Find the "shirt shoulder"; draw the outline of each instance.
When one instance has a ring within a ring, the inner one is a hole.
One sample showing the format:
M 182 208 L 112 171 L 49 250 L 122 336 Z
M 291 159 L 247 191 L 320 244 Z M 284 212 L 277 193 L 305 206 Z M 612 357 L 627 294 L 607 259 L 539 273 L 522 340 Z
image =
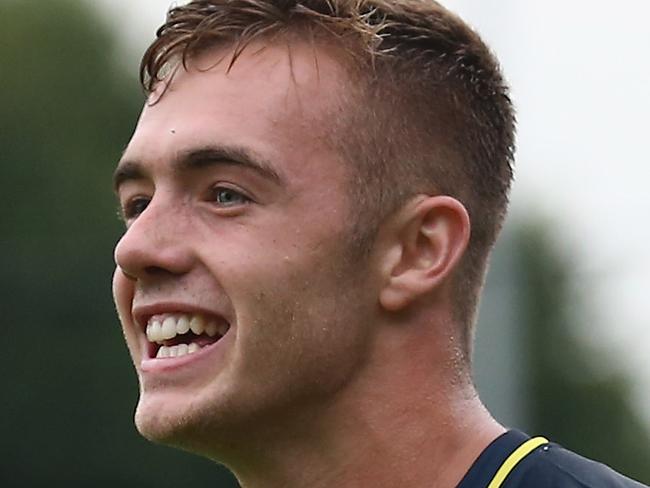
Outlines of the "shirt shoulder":
M 510 474 L 502 486 L 506 488 L 518 488 L 522 487 L 531 488 L 649 488 L 646 486 L 622 475 L 605 465 L 583 457 L 556 444 L 551 443 L 539 447 L 523 460 Z
M 554 443 L 545 443 L 537 447 L 514 466 L 500 486 L 502 488 L 650 488 L 647 486 L 623 476 L 605 465 L 585 458 Z M 531 439 L 527 434 L 516 430 L 510 430 L 493 441 L 478 457 L 456 488 L 484 488 L 488 487 L 501 467 L 519 447 Z

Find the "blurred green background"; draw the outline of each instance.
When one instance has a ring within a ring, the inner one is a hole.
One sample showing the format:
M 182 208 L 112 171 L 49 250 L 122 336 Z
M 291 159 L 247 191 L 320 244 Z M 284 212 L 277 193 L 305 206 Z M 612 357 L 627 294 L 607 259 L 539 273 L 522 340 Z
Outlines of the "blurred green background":
M 143 98 L 134 73 L 125 73 L 111 29 L 85 4 L 73 1 L 0 0 L 0 172 L 2 213 L 1 264 L 1 305 L 6 324 L 0 330 L 3 349 L 0 359 L 5 376 L 0 414 L 0 483 L 1 487 L 80 486 L 213 486 L 237 486 L 225 470 L 208 461 L 143 441 L 131 423 L 138 388 L 112 305 L 110 284 L 113 267 L 112 250 L 122 230 L 110 184 L 113 168 L 134 127 Z M 572 272 L 577 265 L 548 234 L 544 220 L 530 218 L 524 223 L 510 222 L 495 257 L 482 312 L 476 355 L 479 388 L 499 419 L 509 425 L 548 436 L 574 450 L 607 463 L 637 479 L 650 484 L 649 431 L 631 405 L 631 382 L 609 359 L 610 353 L 585 345 L 577 331 L 588 321 L 575 292 Z M 500 331 L 514 342 L 507 352 L 495 338 Z M 507 389 L 514 400 L 500 404 Z M 509 319 L 500 316 L 504 309 L 514 311 Z M 516 324 L 516 329 L 503 328 L 508 321 Z

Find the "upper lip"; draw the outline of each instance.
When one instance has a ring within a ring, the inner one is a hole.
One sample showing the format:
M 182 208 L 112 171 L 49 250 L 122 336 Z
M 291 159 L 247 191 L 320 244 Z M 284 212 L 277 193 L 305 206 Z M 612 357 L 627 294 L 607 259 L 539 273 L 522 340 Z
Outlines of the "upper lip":
M 158 302 L 156 303 L 141 305 L 134 305 L 132 308 L 132 315 L 136 324 L 142 329 L 144 329 L 152 316 L 168 313 L 200 314 L 206 317 L 216 317 L 227 321 L 223 314 L 197 305 L 172 302 Z

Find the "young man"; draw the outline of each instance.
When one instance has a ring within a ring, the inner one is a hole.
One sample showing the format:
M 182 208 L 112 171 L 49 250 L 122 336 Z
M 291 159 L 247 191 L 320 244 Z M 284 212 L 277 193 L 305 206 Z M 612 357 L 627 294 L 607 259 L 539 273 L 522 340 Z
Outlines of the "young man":
M 558 486 L 641 486 L 541 439 L 533 439 L 500 426 L 483 407 L 472 385 L 470 364 L 472 328 L 489 252 L 502 225 L 512 174 L 514 115 L 497 63 L 481 40 L 462 21 L 432 1 L 260 0 L 205 0 L 174 8 L 143 60 L 142 77 L 149 99 L 114 177 L 127 229 L 115 251 L 114 297 L 141 385 L 135 425 L 146 438 L 202 454 L 229 466 L 244 487 L 399 487 Z

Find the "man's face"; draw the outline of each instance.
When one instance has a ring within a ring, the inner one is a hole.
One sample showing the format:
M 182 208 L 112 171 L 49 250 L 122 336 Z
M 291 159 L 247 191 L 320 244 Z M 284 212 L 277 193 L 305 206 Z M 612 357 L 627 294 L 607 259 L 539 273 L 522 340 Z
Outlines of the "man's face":
M 114 295 L 128 346 L 138 373 L 141 393 L 136 413 L 136 424 L 145 437 L 197 448 L 212 433 L 243 432 L 324 404 L 353 382 L 368 358 L 370 326 L 376 306 L 373 281 L 366 265 L 360 264 L 350 249 L 350 203 L 347 170 L 327 144 L 328 118 L 345 78 L 338 64 L 328 54 L 297 45 L 276 47 L 251 45 L 227 74 L 228 52 L 216 51 L 199 59 L 189 71 L 180 70 L 158 103 L 146 106 L 115 175 L 119 197 L 128 228 L 117 246 Z

